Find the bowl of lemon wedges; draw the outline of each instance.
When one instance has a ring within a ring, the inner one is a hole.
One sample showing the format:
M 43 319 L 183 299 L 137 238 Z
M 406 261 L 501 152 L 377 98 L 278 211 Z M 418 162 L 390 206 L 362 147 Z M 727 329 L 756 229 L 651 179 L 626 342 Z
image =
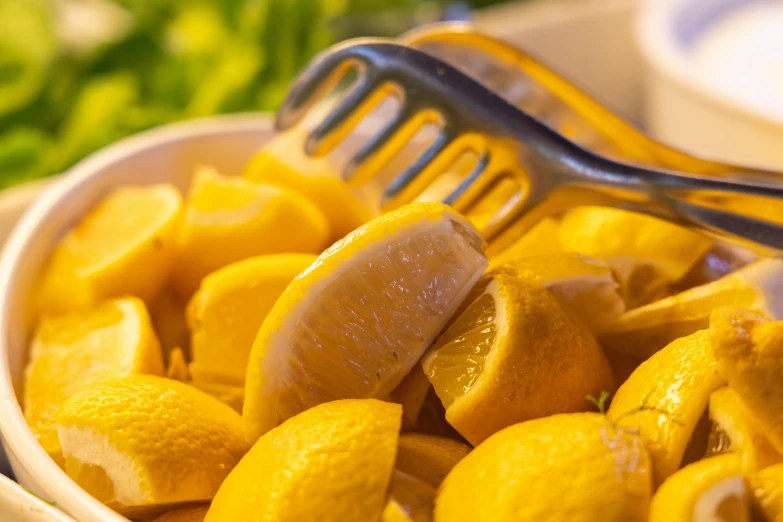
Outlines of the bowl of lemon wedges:
M 473 221 L 438 202 L 418 201 L 380 215 L 323 163 L 298 160 L 290 136 L 273 134 L 264 118 L 227 117 L 152 131 L 114 145 L 81 163 L 43 195 L 15 229 L 0 263 L 0 366 L 0 429 L 19 482 L 80 521 L 134 520 L 231 522 L 240 521 L 600 521 L 749 520 L 751 511 L 773 522 L 783 515 L 783 321 L 783 264 L 651 217 L 607 207 L 576 207 L 543 220 L 504 251 L 489 257 Z

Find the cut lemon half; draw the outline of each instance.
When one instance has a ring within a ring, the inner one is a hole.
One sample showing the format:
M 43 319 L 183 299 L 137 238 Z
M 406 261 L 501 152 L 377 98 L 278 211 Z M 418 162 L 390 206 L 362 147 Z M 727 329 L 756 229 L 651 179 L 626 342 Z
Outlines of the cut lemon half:
M 700 260 L 714 242 L 707 237 L 657 218 L 614 208 L 585 206 L 573 209 L 562 218 L 558 231 L 558 239 L 563 251 L 576 252 L 607 261 L 614 270 L 621 284 L 629 308 L 635 308 L 658 298 L 667 291 L 668 284 L 678 281 Z
M 184 297 L 190 297 L 206 275 L 233 262 L 259 255 L 296 252 L 317 254 L 327 243 L 329 228 L 327 221 L 315 205 L 295 191 L 274 186 L 256 184 L 241 178 L 224 176 L 209 168 L 202 168 L 196 172 L 186 205 L 185 222 L 179 238 L 179 253 L 173 279 L 177 289 Z
M 471 451 L 470 447 L 460 442 L 440 436 L 416 433 L 404 433 L 400 435 L 397 458 L 395 466 L 398 470 L 418 478 L 436 489 L 451 469 Z
M 253 440 L 285 420 L 317 404 L 341 398 L 385 397 L 398 385 L 429 346 L 487 266 L 478 231 L 446 205 L 435 203 L 412 203 L 367 223 L 327 250 L 304 272 L 294 279 L 272 309 L 261 327 L 252 349 L 247 373 L 244 415 L 249 440 Z
M 648 357 L 664 346 L 676 339 L 708 327 L 710 314 L 715 309 L 723 307 L 740 307 L 758 311 L 773 319 L 783 319 L 783 259 L 765 259 L 743 268 L 714 282 L 699 286 L 623 314 L 600 338 L 602 345 L 609 349 L 621 351 L 640 357 Z
M 619 429 L 604 415 L 593 412 L 557 415 L 525 422 L 506 428 L 486 440 L 455 466 L 440 487 L 436 498 L 435 517 L 436 522 L 491 522 L 504 521 L 527 522 L 623 522 L 646 521 L 651 493 L 650 465 L 646 450 L 640 438 L 631 432 Z
M 547 255 L 531 256 L 509 263 L 521 275 L 537 282 L 554 294 L 562 304 L 582 319 L 592 332 L 598 333 L 604 330 L 616 320 L 625 310 L 625 304 L 611 269 L 606 263 L 580 254 L 568 253 L 557 253 Z
M 552 294 L 534 282 L 505 270 L 494 276 L 486 288 L 446 330 L 422 360 L 422 366 L 436 392 L 446 408 L 446 420 L 472 444 L 476 445 L 495 432 L 512 424 L 557 413 L 584 411 L 591 406 L 584 397 L 614 388 L 611 371 L 602 351 L 586 327 L 567 312 Z
M 650 512 L 650 522 L 750 522 L 750 504 L 741 470 L 740 459 L 736 455 L 726 454 L 705 459 L 686 466 L 669 477 L 661 486 L 653 497 Z
M 710 321 L 710 341 L 712 353 L 717 361 L 717 369 L 752 414 L 755 421 L 778 453 L 783 454 L 783 321 L 772 321 L 757 313 L 742 309 L 730 308 L 717 310 L 712 315 Z
M 192 372 L 195 380 L 207 382 L 228 383 L 243 387 L 250 351 L 261 324 L 279 297 L 294 277 L 307 268 L 317 257 L 312 254 L 276 254 L 251 258 L 226 266 L 207 276 L 202 282 L 199 289 L 188 304 L 187 317 L 191 333 Z
M 783 462 L 783 458 L 770 443 L 765 434 L 758 425 L 752 413 L 746 407 L 737 393 L 729 387 L 722 387 L 711 394 L 709 402 L 709 415 L 713 425 L 707 449 L 707 455 L 735 452 L 740 458 L 743 473 L 748 474 L 778 463 Z
M 59 464 L 63 464 L 60 445 L 54 421 L 56 413 L 64 401 L 77 392 L 103 379 L 138 373 L 162 375 L 164 370 L 160 347 L 153 331 L 149 316 L 143 302 L 135 297 L 108 301 L 93 309 L 52 318 L 42 319 L 35 332 L 30 349 L 30 359 L 25 372 L 24 412 L 27 422 L 41 444 Z
M 346 399 L 318 405 L 290 419 L 261 437 L 221 486 L 211 505 L 205 522 L 226 522 L 230 521 L 259 522 L 267 521 L 286 522 L 318 521 L 323 522 L 364 522 L 378 520 L 386 504 L 386 495 L 392 475 L 402 412 L 399 405 L 371 399 L 366 400 Z
M 303 140 L 300 133 L 288 132 L 277 136 L 268 142 L 248 163 L 242 176 L 253 182 L 276 185 L 297 191 L 306 197 L 318 207 L 329 223 L 331 231 L 331 241 L 338 240 L 377 215 L 377 210 L 365 205 L 355 192 L 341 179 L 333 166 L 326 159 L 306 157 L 302 154 Z M 373 201 L 369 197 L 364 201 Z
M 150 518 L 185 503 L 210 501 L 222 482 L 248 449 L 243 433 L 240 415 L 223 403 L 196 389 L 174 380 L 146 375 L 133 375 L 126 377 L 104 380 L 74 395 L 63 404 L 56 416 L 57 431 L 62 445 L 68 475 L 92 496 L 125 516 L 132 518 Z
M 651 459 L 655 484 L 659 485 L 680 467 L 698 424 L 706 410 L 710 394 L 725 383 L 717 371 L 717 365 L 709 350 L 709 333 L 704 330 L 675 341 L 642 363 L 620 387 L 614 397 L 607 414 L 619 427 L 637 430 L 648 449 Z
M 431 385 L 426 375 L 419 364 L 415 364 L 411 370 L 402 381 L 390 394 L 387 400 L 402 405 L 403 409 L 403 428 L 407 430 L 416 427 L 419 416 L 428 394 L 431 389 Z
M 76 225 L 56 247 L 44 271 L 38 299 L 40 309 L 43 314 L 52 315 L 89 307 L 109 298 L 130 295 L 137 296 L 148 302 L 156 295 L 170 274 L 176 254 L 176 238 L 182 219 L 182 200 L 178 191 L 170 185 L 153 185 L 145 187 L 120 187 L 107 196 Z

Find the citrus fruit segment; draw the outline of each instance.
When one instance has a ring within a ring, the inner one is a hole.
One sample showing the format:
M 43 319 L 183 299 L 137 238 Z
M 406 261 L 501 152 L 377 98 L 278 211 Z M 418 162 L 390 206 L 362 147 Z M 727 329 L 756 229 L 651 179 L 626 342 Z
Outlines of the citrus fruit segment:
M 738 394 L 729 387 L 722 387 L 711 394 L 709 402 L 709 415 L 713 423 L 707 450 L 708 454 L 717 454 L 727 452 L 734 452 L 740 457 L 743 473 L 747 474 L 783 461 L 783 457 L 774 449 L 754 418 L 753 413 L 746 408 Z
M 419 479 L 436 489 L 451 469 L 471 451 L 470 447 L 460 442 L 440 436 L 416 433 L 402 433 L 400 437 L 395 468 Z
M 188 304 L 187 317 L 192 336 L 191 341 L 192 365 L 195 380 L 208 379 L 204 382 L 232 383 L 243 387 L 251 348 L 260 327 L 268 312 L 293 278 L 305 269 L 315 260 L 316 256 L 311 254 L 276 254 L 250 258 L 224 267 L 208 275 L 202 282 L 199 289 Z
M 317 404 L 341 398 L 385 397 L 398 385 L 429 346 L 487 266 L 478 231 L 448 207 L 437 203 L 413 203 L 367 223 L 327 250 L 304 272 L 294 279 L 267 316 L 254 343 L 248 367 L 244 416 L 249 440 L 253 440 L 288 418 Z
M 559 245 L 558 238 L 558 229 L 559 223 L 557 219 L 549 217 L 543 219 L 513 243 L 504 250 L 490 258 L 490 271 L 505 264 L 516 261 L 525 257 L 552 254 L 562 251 Z
M 186 321 L 185 310 L 187 302 L 170 286 L 165 286 L 149 305 L 149 311 L 156 334 L 160 342 L 164 359 L 170 357 L 173 349 L 180 348 L 183 354 L 190 354 L 190 334 Z
M 783 321 L 770 321 L 758 313 L 742 309 L 730 308 L 717 310 L 712 315 L 710 321 L 710 342 L 719 373 L 725 378 L 731 389 L 735 391 L 752 414 L 754 419 L 777 452 L 783 454 L 783 377 Z
M 401 382 L 389 395 L 387 400 L 402 405 L 403 409 L 403 429 L 409 429 L 415 427 L 420 413 L 431 387 L 429 380 L 419 364 L 415 364 L 414 366 Z
M 63 404 L 56 416 L 57 431 L 62 445 L 68 475 L 90 494 L 125 516 L 137 518 L 148 518 L 169 510 L 179 504 L 210 500 L 224 479 L 248 449 L 243 436 L 241 417 L 235 411 L 201 391 L 174 380 L 153 376 L 133 375 L 126 377 L 104 380 L 74 395 Z
M 748 484 L 753 494 L 755 504 L 763 514 L 766 520 L 774 522 L 780 522 L 783 518 L 783 464 L 776 464 L 750 475 L 747 479 Z
M 436 499 L 435 518 L 438 522 L 495 522 L 499 520 L 567 522 L 614 522 L 646 521 L 651 493 L 650 465 L 642 439 L 629 432 L 615 427 L 606 416 L 595 413 L 577 413 L 557 415 L 525 422 L 504 429 L 486 440 L 455 466 L 441 485 Z M 569 484 L 565 495 L 564 484 Z
M 619 290 L 619 286 L 609 266 L 605 263 L 580 254 L 566 253 L 526 257 L 509 263 L 522 276 L 537 282 L 554 294 L 563 305 L 581 318 L 592 332 L 598 333 L 604 330 L 618 318 L 625 310 L 625 304 Z
M 625 313 L 606 331 L 600 337 L 601 344 L 608 349 L 621 351 L 641 357 L 648 357 L 673 340 L 708 327 L 710 314 L 714 309 L 724 307 L 741 307 L 758 311 L 773 319 L 783 319 L 783 259 L 765 259 L 743 268 L 716 281 L 700 286 Z
M 276 185 L 297 191 L 305 196 L 317 206 L 328 221 L 331 231 L 331 241 L 336 241 L 374 217 L 377 212 L 365 205 L 339 177 L 334 167 L 327 160 L 303 157 L 299 152 L 302 148 L 301 137 L 296 133 L 285 133 L 277 136 L 268 142 L 250 161 L 245 168 L 242 176 L 253 182 Z
M 196 172 L 186 204 L 185 222 L 179 238 L 179 253 L 173 280 L 180 295 L 188 297 L 197 289 L 200 282 L 206 275 L 228 264 L 250 257 L 267 254 L 290 252 L 317 253 L 325 246 L 329 235 L 329 226 L 321 212 L 305 197 L 294 191 L 270 185 L 259 185 L 240 178 L 223 176 L 211 169 L 203 168 Z
M 24 396 L 24 414 L 29 425 L 43 447 L 61 464 L 60 446 L 54 422 L 55 415 L 62 403 L 78 391 L 103 379 L 138 373 L 162 375 L 164 370 L 159 344 L 152 329 L 151 322 L 143 302 L 137 298 L 123 298 L 106 302 L 92 309 L 51 318 L 43 318 L 37 327 L 30 349 L 30 360 L 27 366 Z
M 203 522 L 209 507 L 206 503 L 203 505 L 184 507 L 172 510 L 157 518 L 152 522 Z
M 472 444 L 476 445 L 496 431 L 512 424 L 557 413 L 584 411 L 590 408 L 585 396 L 614 389 L 611 371 L 602 351 L 585 326 L 565 311 L 552 294 L 537 284 L 509 271 L 504 271 L 494 276 L 482 294 L 475 299 L 441 336 L 422 360 L 422 366 L 446 409 L 446 420 Z
M 434 505 L 434 500 L 436 493 L 435 488 L 419 479 L 401 471 L 395 470 L 392 476 L 388 495 L 389 499 L 389 503 L 393 503 L 400 507 L 410 520 L 414 522 L 432 522 L 432 518 Z
M 40 309 L 43 314 L 52 315 L 92 306 L 107 298 L 135 295 L 149 302 L 160 289 L 171 272 L 176 253 L 176 238 L 182 219 L 182 200 L 178 191 L 170 185 L 155 185 L 144 187 L 120 187 L 107 196 L 72 229 L 56 247 L 44 271 L 38 299 Z
M 371 399 L 366 400 L 346 399 L 318 405 L 289 419 L 261 437 L 224 482 L 213 501 L 206 522 L 226 522 L 230 521 L 259 522 L 273 520 L 277 522 L 298 522 L 308 520 L 324 522 L 362 522 L 378 520 L 386 504 L 386 494 L 392 475 L 402 412 L 399 405 Z
M 717 371 L 717 365 L 710 352 L 708 331 L 703 330 L 673 342 L 642 363 L 620 387 L 614 397 L 607 414 L 620 428 L 637 429 L 650 454 L 655 484 L 659 485 L 680 467 L 688 445 L 700 420 L 706 409 L 710 394 L 725 383 Z
M 736 455 L 726 454 L 705 459 L 688 465 L 667 478 L 653 497 L 650 513 L 650 522 L 748 522 L 750 518 L 750 503 L 747 497 L 746 489 L 741 470 L 740 460 Z
M 614 208 L 585 206 L 573 209 L 562 218 L 558 232 L 559 243 L 564 251 L 581 253 L 599 259 L 606 260 L 615 271 L 620 282 L 629 308 L 634 308 L 660 297 L 661 293 L 666 291 L 666 286 L 681 279 L 712 245 L 713 241 L 707 237 L 654 217 Z
M 391 499 L 387 504 L 382 514 L 381 522 L 414 522 L 408 515 L 403 506 Z

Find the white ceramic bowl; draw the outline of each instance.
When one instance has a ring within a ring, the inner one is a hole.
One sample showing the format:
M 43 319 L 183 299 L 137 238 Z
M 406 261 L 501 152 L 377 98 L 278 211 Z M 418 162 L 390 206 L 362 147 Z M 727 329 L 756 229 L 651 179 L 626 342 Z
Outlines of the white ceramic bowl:
M 238 173 L 252 154 L 272 133 L 271 118 L 261 115 L 233 115 L 162 127 L 121 141 L 91 156 L 48 187 L 15 227 L 0 258 L 0 430 L 5 448 L 18 481 L 29 490 L 55 504 L 81 522 L 126 521 L 83 491 L 48 457 L 26 424 L 19 403 L 28 342 L 32 324 L 30 311 L 31 291 L 48 254 L 62 235 L 110 189 L 121 184 L 139 185 L 166 182 L 185 188 L 195 167 L 209 163 L 227 174 Z
M 76 522 L 56 508 L 31 494 L 18 484 L 4 476 L 0 475 L 0 512 L 3 522 Z
M 727 95 L 697 73 L 688 57 L 689 45 L 721 17 L 730 16 L 733 10 L 747 8 L 752 2 L 745 0 L 642 0 L 637 14 L 636 35 L 643 59 L 646 65 L 644 113 L 647 126 L 652 135 L 665 142 L 720 160 L 772 168 L 783 169 L 783 120 Z

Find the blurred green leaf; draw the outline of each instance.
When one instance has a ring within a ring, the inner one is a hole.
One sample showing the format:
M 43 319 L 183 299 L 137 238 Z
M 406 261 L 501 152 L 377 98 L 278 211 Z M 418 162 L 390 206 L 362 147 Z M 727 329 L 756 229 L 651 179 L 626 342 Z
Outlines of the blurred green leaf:
M 46 158 L 51 146 L 51 139 L 38 129 L 27 127 L 19 127 L 11 131 L 0 135 L 0 187 L 6 187 L 13 184 L 42 177 L 46 171 Z

